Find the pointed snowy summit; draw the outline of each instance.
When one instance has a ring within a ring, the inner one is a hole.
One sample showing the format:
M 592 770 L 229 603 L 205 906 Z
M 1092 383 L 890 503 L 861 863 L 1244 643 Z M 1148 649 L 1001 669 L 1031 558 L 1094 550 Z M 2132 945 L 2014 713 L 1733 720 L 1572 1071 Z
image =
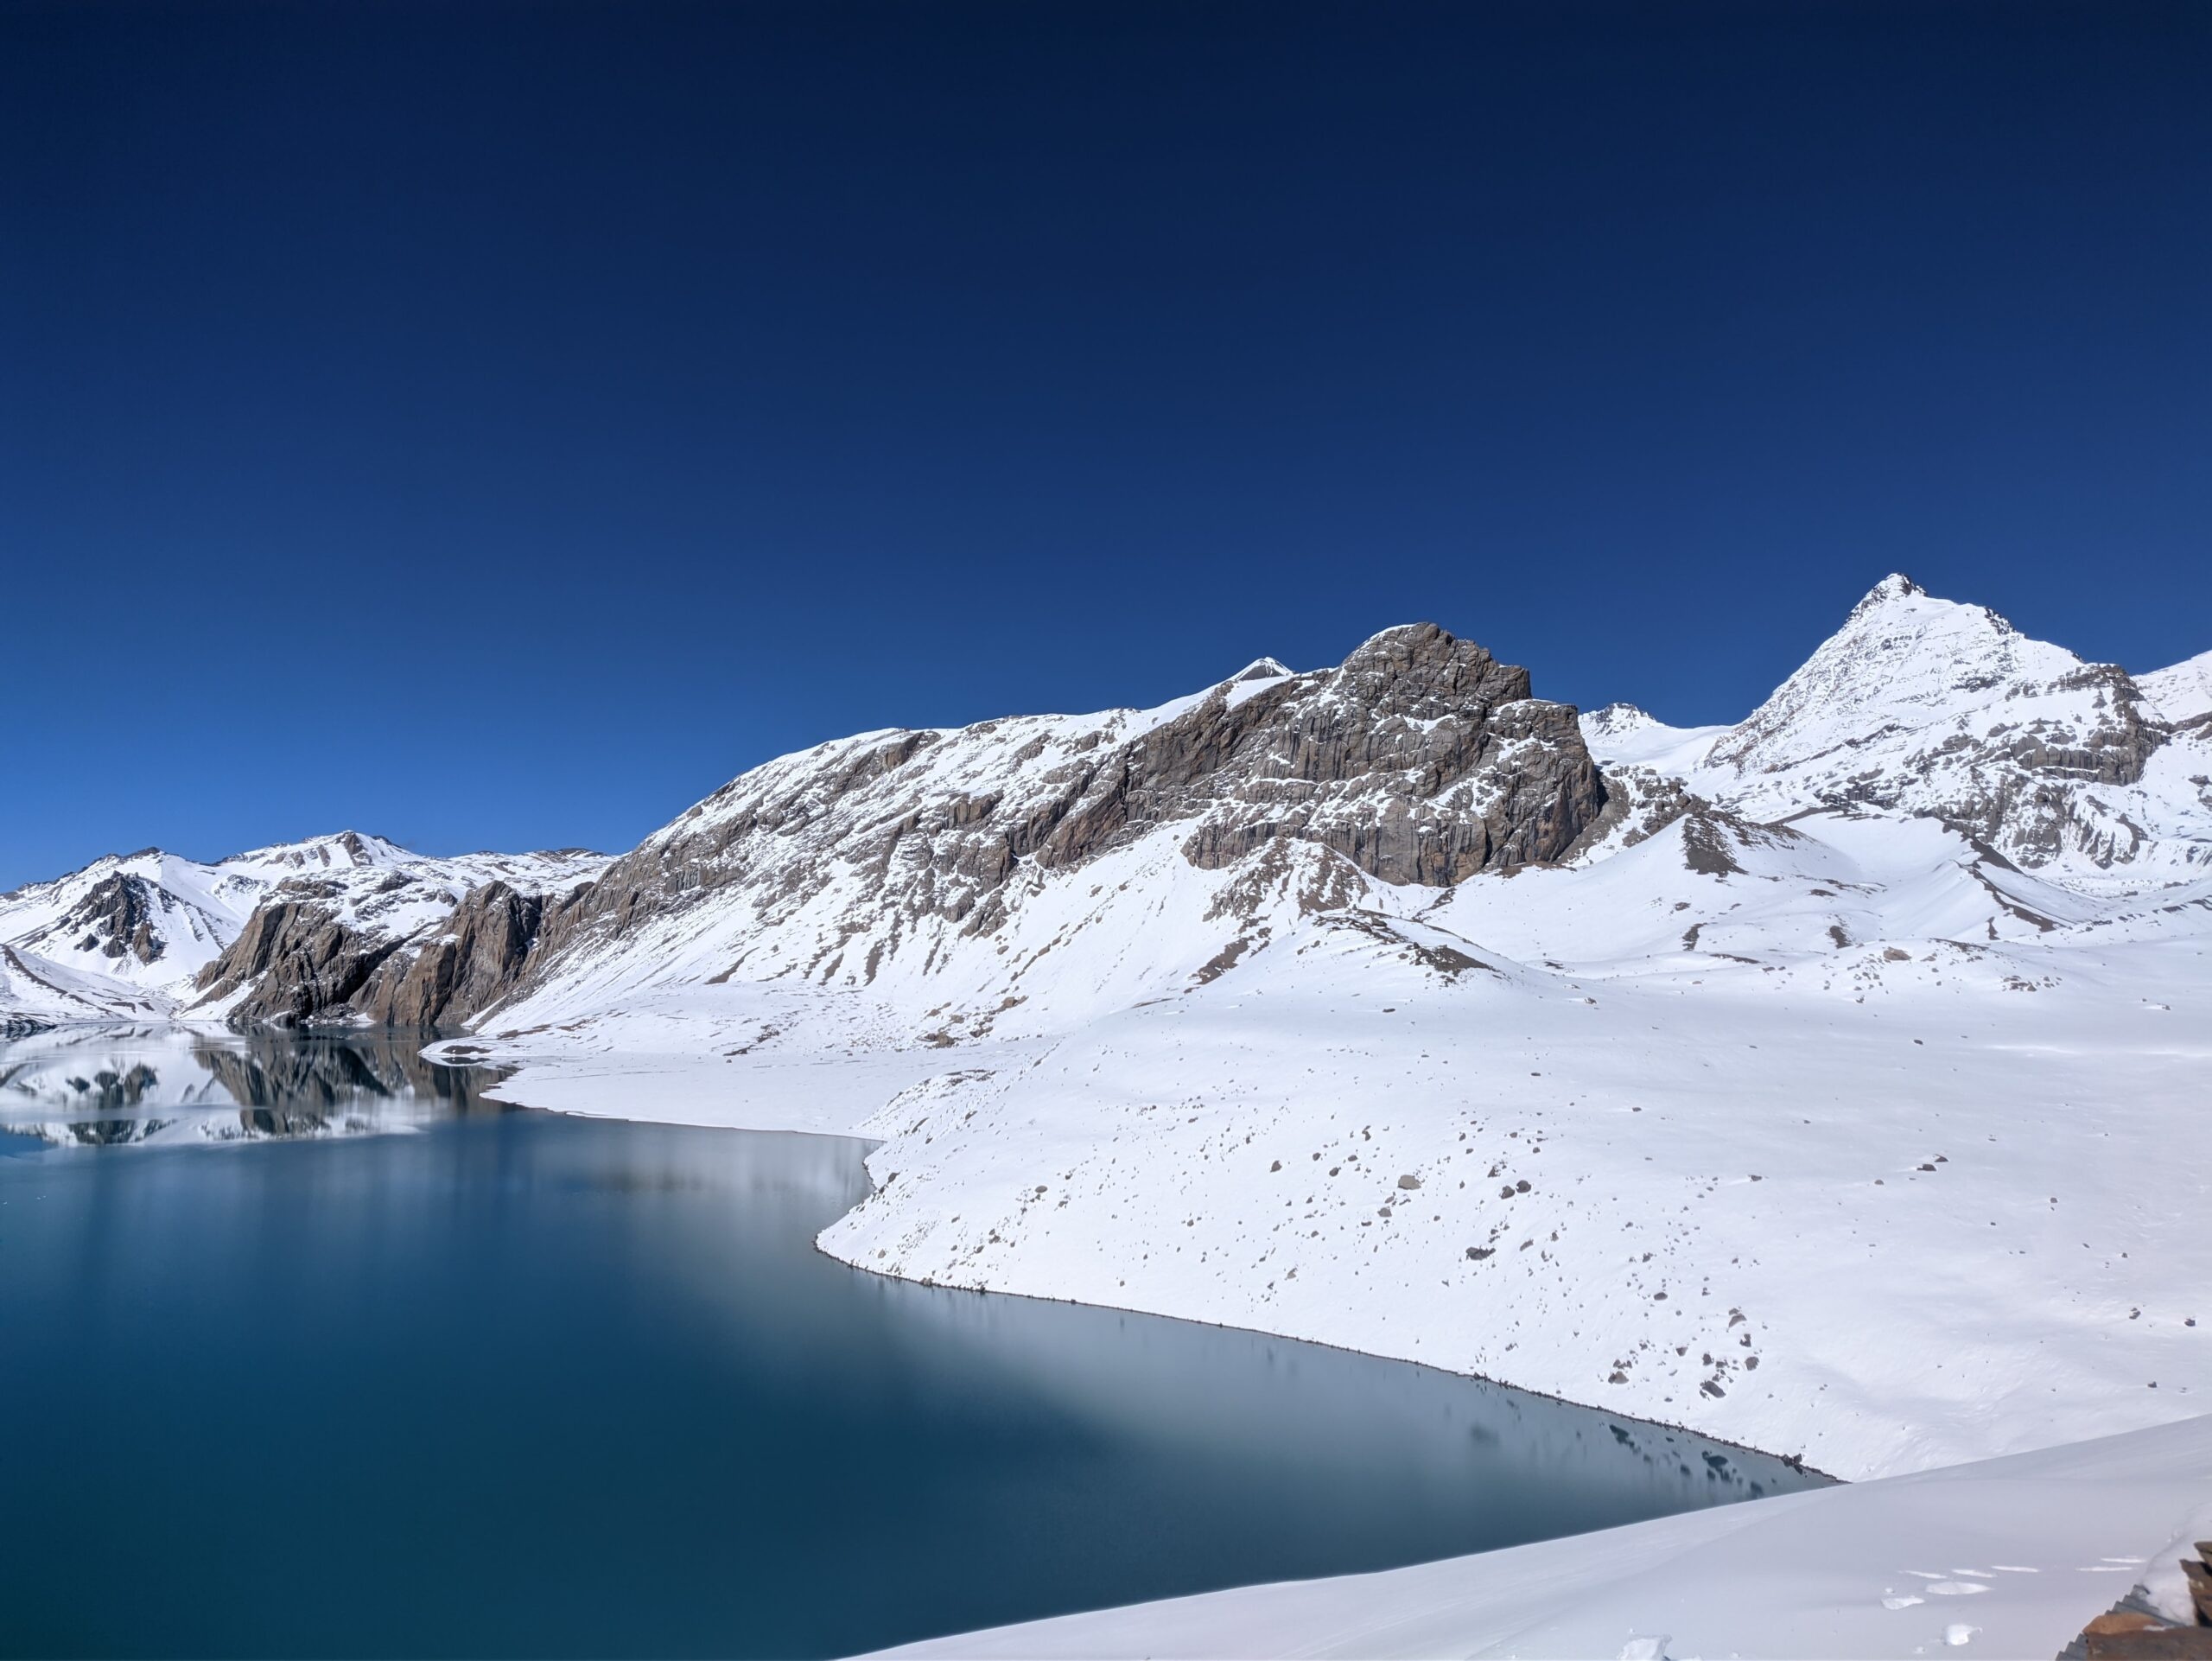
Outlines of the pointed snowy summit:
M 1917 597 L 1929 598 L 1926 589 L 1905 574 L 1893 572 L 1877 583 L 1854 607 L 1849 616 L 1854 619 L 1893 601 Z
M 1700 788 L 1745 812 L 1779 818 L 1814 804 L 1849 813 L 1875 809 L 1936 818 L 2033 868 L 2067 859 L 2099 870 L 2136 859 L 2160 837 L 2108 789 L 2134 784 L 2165 734 L 2135 682 L 2116 665 L 2087 663 L 2066 648 L 2025 635 L 1991 608 L 1935 597 L 1902 575 L 1891 575 L 1867 593 L 1834 634 L 1754 712 L 1704 753 Z M 2197 862 L 2194 837 L 2173 855 L 2185 864 Z
M 1659 724 L 1656 717 L 1638 705 L 1623 701 L 1617 701 L 1594 710 L 1584 712 L 1580 717 L 1581 726 L 1586 741 L 1622 738 Z
M 1754 712 L 1709 753 L 1711 762 L 1770 773 L 1865 743 L 1878 734 L 1914 731 L 1945 722 L 2016 697 L 2022 686 L 2062 681 L 2083 669 L 2082 660 L 2063 647 L 2026 637 L 1990 608 L 1936 598 L 1899 573 L 1878 582 L 1853 609 L 1839 629 Z

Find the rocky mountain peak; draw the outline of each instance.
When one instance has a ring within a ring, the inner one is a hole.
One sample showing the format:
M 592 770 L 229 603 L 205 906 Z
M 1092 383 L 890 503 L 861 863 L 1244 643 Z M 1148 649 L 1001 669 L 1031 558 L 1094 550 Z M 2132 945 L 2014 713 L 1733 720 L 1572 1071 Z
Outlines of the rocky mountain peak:
M 390 839 L 347 829 L 333 834 L 313 837 L 296 842 L 268 845 L 235 853 L 213 862 L 217 867 L 236 869 L 271 875 L 289 871 L 303 873 L 372 868 L 397 868 L 418 857 Z
M 1530 697 L 1528 672 L 1432 624 L 1414 624 L 1371 636 L 1334 669 L 1289 676 L 1276 662 L 1155 710 L 1003 718 L 953 732 L 879 732 L 764 764 L 679 818 L 573 899 L 546 908 L 514 996 L 525 997 L 626 953 L 652 954 L 664 939 L 728 939 L 734 961 L 803 951 L 831 973 L 923 978 L 980 961 L 959 941 L 1020 931 L 1023 919 L 1125 888 L 1129 869 L 1244 872 L 1248 862 L 1333 869 L 1347 892 L 1365 875 L 1386 883 L 1453 884 L 1477 874 L 1561 858 L 1602 811 L 1605 792 L 1570 707 Z M 1103 890 L 1086 871 L 1111 862 L 1124 877 Z
M 1927 596 L 1927 591 L 1910 576 L 1902 573 L 1891 573 L 1875 585 L 1853 608 L 1850 616 L 1854 619 L 1899 600 Z
M 1456 637 L 1433 623 L 1421 622 L 1384 630 L 1364 640 L 1330 677 L 1339 699 L 1378 716 L 1399 716 L 1418 720 L 1438 719 L 1478 710 L 1485 715 L 1498 706 L 1531 696 L 1528 670 L 1500 663 L 1481 645 Z
M 1586 739 L 1593 741 L 1616 739 L 1660 725 L 1656 718 L 1639 706 L 1630 703 L 1618 701 L 1595 710 L 1586 711 L 1581 716 L 1580 723 Z

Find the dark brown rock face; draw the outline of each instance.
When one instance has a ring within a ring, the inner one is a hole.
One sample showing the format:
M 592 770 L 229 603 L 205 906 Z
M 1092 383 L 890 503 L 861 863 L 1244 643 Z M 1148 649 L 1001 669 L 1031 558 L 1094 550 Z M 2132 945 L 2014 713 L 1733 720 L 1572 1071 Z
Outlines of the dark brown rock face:
M 1422 623 L 1374 637 L 1332 675 L 1294 678 L 1232 704 L 1227 687 L 1127 747 L 1044 841 L 1038 856 L 1048 867 L 1091 857 L 1125 832 L 1181 819 L 1196 821 L 1184 851 L 1202 869 L 1225 867 L 1281 836 L 1319 842 L 1385 882 L 1451 885 L 1478 873 L 1559 857 L 1603 805 L 1604 790 L 1570 706 L 1531 700 L 1527 671 L 1497 662 L 1484 648 Z
M 145 964 L 160 959 L 165 948 L 154 926 L 155 902 L 150 885 L 139 876 L 118 873 L 98 883 L 60 920 L 54 932 L 59 938 L 76 939 L 80 950 L 99 950 L 108 958 L 120 958 L 127 954 Z
M 306 884 L 298 898 L 261 906 L 232 947 L 201 973 L 197 984 L 202 996 L 220 997 L 245 984 L 251 990 L 229 1013 L 233 1022 L 285 1025 L 340 1020 L 426 1029 L 459 1021 L 496 997 L 519 974 L 551 901 L 495 881 L 469 893 L 449 917 L 414 936 L 374 937 L 335 919 Z
M 229 1012 L 233 1023 L 260 1021 L 280 1025 L 309 1021 L 345 1010 L 401 942 L 372 937 L 348 926 L 310 894 L 271 901 L 258 907 L 232 945 L 199 975 L 194 985 L 201 997 L 225 997 L 244 985 L 251 990 Z
M 390 959 L 375 977 L 357 1005 L 371 1020 L 393 1026 L 432 1028 L 466 1018 L 493 1000 L 517 977 L 537 938 L 549 904 L 547 895 L 521 894 L 501 881 L 471 891 L 437 936 L 404 960 Z

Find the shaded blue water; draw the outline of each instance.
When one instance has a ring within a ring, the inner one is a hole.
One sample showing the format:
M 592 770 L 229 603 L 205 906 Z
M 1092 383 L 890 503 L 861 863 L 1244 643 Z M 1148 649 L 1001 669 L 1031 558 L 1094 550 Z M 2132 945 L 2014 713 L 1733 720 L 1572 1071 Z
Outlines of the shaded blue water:
M 912 1286 L 852 1270 L 813 1251 L 811 1237 L 866 1191 L 861 1143 L 492 1111 L 462 1073 L 427 1066 L 404 1041 L 187 1041 L 145 1034 L 70 1049 L 52 1035 L 0 1047 L 0 1650 L 10 1654 L 809 1656 L 1236 1583 L 1383 1568 L 1805 1486 L 1777 1461 L 1412 1365 L 1161 1319 Z

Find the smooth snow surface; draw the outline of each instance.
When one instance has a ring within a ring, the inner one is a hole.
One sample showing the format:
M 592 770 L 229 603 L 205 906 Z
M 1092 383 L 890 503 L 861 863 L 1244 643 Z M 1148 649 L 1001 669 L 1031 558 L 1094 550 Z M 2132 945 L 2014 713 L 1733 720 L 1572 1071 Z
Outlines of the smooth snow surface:
M 1787 1495 L 1382 1574 L 1244 1588 L 974 1633 L 887 1651 L 906 1657 L 1122 1658 L 1347 1657 L 1709 1658 L 1908 1658 L 1961 1646 L 1968 1656 L 2050 1658 L 2146 1573 L 2164 1580 L 2169 1557 L 2203 1520 L 2212 1486 L 2212 1417 L 2169 1427 L 1907 1477 Z
M 2137 678 L 2145 697 L 2168 722 L 2177 723 L 2196 720 L 2212 714 L 2212 650 L 2166 669 L 2147 673 Z

